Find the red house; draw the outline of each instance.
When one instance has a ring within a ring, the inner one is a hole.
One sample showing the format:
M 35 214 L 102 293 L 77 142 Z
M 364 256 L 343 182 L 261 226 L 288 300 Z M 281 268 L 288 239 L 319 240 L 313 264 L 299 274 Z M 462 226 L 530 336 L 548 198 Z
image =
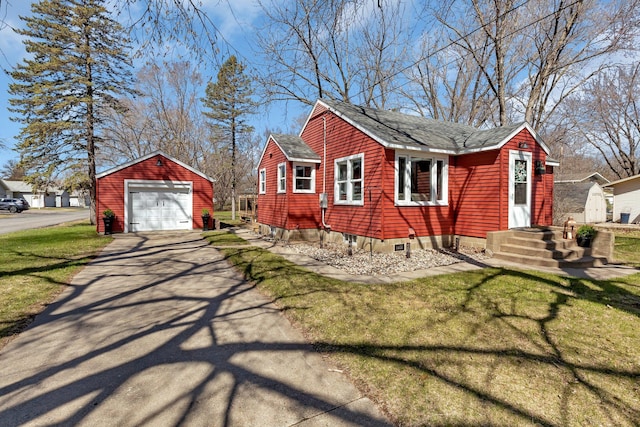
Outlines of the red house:
M 486 130 L 480 130 L 464 125 L 438 121 L 391 111 L 382 111 L 329 100 L 317 100 L 299 136 L 271 134 L 263 150 L 258 167 L 258 220 L 261 232 L 283 239 L 327 239 L 353 242 L 358 246 L 381 251 L 400 250 L 410 237 L 421 247 L 450 246 L 457 237 L 462 244 L 483 246 L 488 232 L 552 223 L 553 167 L 558 163 L 548 158 L 549 150 L 527 123 Z
M 97 175 L 96 196 L 97 228 L 98 232 L 104 232 L 104 226 L 101 220 L 102 213 L 110 208 L 116 215 L 113 232 L 130 232 L 164 230 L 189 230 L 203 227 L 201 211 L 206 208 L 213 216 L 213 179 L 185 164 L 161 152 L 157 151 L 140 158 L 103 172 Z

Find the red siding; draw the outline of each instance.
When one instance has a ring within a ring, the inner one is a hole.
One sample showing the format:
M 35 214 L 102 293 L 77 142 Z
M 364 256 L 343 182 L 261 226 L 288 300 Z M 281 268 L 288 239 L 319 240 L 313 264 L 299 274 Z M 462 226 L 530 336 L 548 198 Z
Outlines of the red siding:
M 259 168 L 267 168 L 267 195 L 259 196 L 259 222 L 287 229 L 304 228 L 321 228 L 318 198 L 325 182 L 329 201 L 325 222 L 335 231 L 383 239 L 407 237 L 409 227 L 413 228 L 418 236 L 431 236 L 455 234 L 485 238 L 488 231 L 504 230 L 508 228 L 509 150 L 520 150 L 519 143 L 526 142 L 534 164 L 538 160 L 545 162 L 546 154 L 525 128 L 500 149 L 449 157 L 448 176 L 448 206 L 434 206 L 396 207 L 394 203 L 395 168 L 395 151 L 384 147 L 353 126 L 324 108 L 317 108 L 311 115 L 301 135 L 302 139 L 319 155 L 323 156 L 326 130 L 326 146 L 327 158 L 316 168 L 316 194 L 292 194 L 292 171 L 289 162 L 287 172 L 287 195 L 276 194 L 277 176 L 277 165 L 286 159 L 273 141 L 269 141 Z M 334 164 L 336 159 L 364 153 L 364 206 L 334 205 Z M 532 225 L 551 225 L 553 178 L 548 175 L 536 175 L 532 166 Z
M 321 221 L 319 207 L 318 194 L 311 194 L 293 193 L 293 163 L 288 162 L 284 154 L 273 140 L 269 140 L 258 170 L 265 168 L 266 172 L 266 194 L 258 194 L 258 222 L 285 229 L 316 229 L 321 227 Z M 278 193 L 277 170 L 278 164 L 286 162 L 286 193 Z M 316 185 L 318 181 L 318 170 L 316 164 Z
M 332 231 L 382 238 L 382 213 L 380 209 L 382 202 L 383 194 L 381 185 L 384 165 L 384 148 L 378 143 L 342 119 L 329 112 L 322 114 L 314 114 L 308 122 L 301 136 L 304 141 L 317 153 L 322 157 L 324 150 L 324 120 L 326 120 L 326 136 L 327 158 L 322 160 L 324 165 L 318 167 L 316 177 L 316 193 L 313 205 L 309 207 L 310 211 L 320 215 L 320 210 L 318 200 L 318 194 L 322 192 L 324 182 L 329 202 L 329 206 L 326 212 L 325 223 L 331 226 Z M 363 171 L 363 194 L 364 206 L 342 205 L 334 205 L 334 168 L 336 159 L 350 156 L 356 154 L 364 154 Z M 326 166 L 326 175 L 323 167 Z
M 161 155 L 157 155 L 98 179 L 96 190 L 97 208 L 97 232 L 104 232 L 104 226 L 101 219 L 103 210 L 112 209 L 116 215 L 113 232 L 124 232 L 124 208 L 125 190 L 124 185 L 125 179 L 143 180 L 188 181 L 193 182 L 193 213 L 192 228 L 202 228 L 201 209 L 208 209 L 213 217 L 213 183 L 208 180 Z M 164 166 L 155 166 L 159 156 L 162 160 Z

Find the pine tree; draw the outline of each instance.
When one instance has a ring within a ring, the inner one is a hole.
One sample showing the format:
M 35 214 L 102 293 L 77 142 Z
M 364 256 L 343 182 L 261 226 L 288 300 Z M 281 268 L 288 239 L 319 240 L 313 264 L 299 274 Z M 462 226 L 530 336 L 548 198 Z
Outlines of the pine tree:
M 246 123 L 247 116 L 255 113 L 257 103 L 251 99 L 253 93 L 252 80 L 245 73 L 245 66 L 237 60 L 235 56 L 231 56 L 221 67 L 217 76 L 217 82 L 209 82 L 206 88 L 206 96 L 203 100 L 204 105 L 208 110 L 203 113 L 212 121 L 215 131 L 231 144 L 231 179 L 232 219 L 235 219 L 236 209 L 236 186 L 237 182 L 236 175 L 237 142 L 239 136 L 253 132 L 253 128 Z
M 42 0 L 31 5 L 32 17 L 21 17 L 27 28 L 15 31 L 26 37 L 24 43 L 29 56 L 9 73 L 14 81 L 9 88 L 12 119 L 22 124 L 17 147 L 29 181 L 34 184 L 50 182 L 61 171 L 82 166 L 87 171 L 90 184 L 91 220 L 95 224 L 95 190 L 96 170 L 95 153 L 100 141 L 101 116 L 106 109 L 118 109 L 117 97 L 131 92 L 131 62 L 128 56 L 129 42 L 122 27 L 110 17 L 101 0 Z

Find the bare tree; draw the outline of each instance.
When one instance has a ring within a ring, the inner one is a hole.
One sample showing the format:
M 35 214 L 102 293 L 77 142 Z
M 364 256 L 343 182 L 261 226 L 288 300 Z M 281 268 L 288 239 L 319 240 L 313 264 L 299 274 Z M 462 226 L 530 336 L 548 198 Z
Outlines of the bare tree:
M 262 79 L 263 87 L 267 88 L 266 96 L 273 100 L 292 100 L 307 104 L 313 103 L 316 98 L 336 99 L 348 102 L 354 101 L 383 107 L 388 98 L 389 88 L 400 73 L 400 66 L 407 43 L 402 42 L 401 34 L 411 32 L 403 19 L 401 2 L 382 0 L 377 3 L 369 0 L 295 0 L 286 4 L 270 0 L 260 0 L 268 22 L 260 32 L 259 44 L 267 64 L 266 72 Z
M 108 120 L 109 125 L 105 133 L 106 146 L 102 148 L 101 157 L 103 162 L 116 164 L 124 160 L 130 160 L 156 150 L 160 150 L 196 168 L 202 168 L 204 158 L 209 154 L 209 137 L 207 128 L 204 123 L 200 105 L 199 96 L 203 83 L 201 75 L 193 65 L 187 62 L 166 62 L 161 64 L 153 62 L 142 68 L 138 74 L 137 90 L 142 96 L 124 101 L 127 110 L 123 115 L 115 113 Z
M 600 154 L 613 174 L 619 178 L 640 174 L 640 160 L 638 156 L 640 149 L 640 62 L 631 65 L 621 66 L 602 72 L 594 79 L 586 84 L 583 91 L 575 94 L 567 101 L 564 112 L 572 123 L 576 137 L 586 141 L 594 150 Z
M 600 2 L 589 0 L 532 0 L 526 1 L 504 0 L 451 0 L 432 12 L 445 36 L 438 39 L 441 43 L 424 44 L 423 57 L 407 75 L 420 87 L 435 117 L 442 111 L 455 111 L 466 97 L 468 105 L 463 109 L 469 114 L 469 122 L 478 124 L 479 119 L 488 120 L 488 115 L 477 116 L 478 111 L 491 111 L 495 124 L 506 124 L 514 119 L 523 118 L 540 131 L 565 98 L 578 89 L 601 68 L 605 57 L 619 51 L 631 49 L 638 34 L 638 0 L 626 1 Z M 460 115 L 452 114 L 455 120 L 462 121 Z

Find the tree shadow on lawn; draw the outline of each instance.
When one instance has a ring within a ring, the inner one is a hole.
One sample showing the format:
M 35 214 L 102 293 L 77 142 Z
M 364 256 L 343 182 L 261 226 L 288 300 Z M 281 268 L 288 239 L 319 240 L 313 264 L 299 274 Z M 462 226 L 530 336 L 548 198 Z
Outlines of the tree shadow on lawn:
M 173 425 L 289 425 L 327 413 L 334 419 L 353 424 L 378 426 L 387 425 L 384 421 L 348 405 L 361 396 L 349 396 L 337 391 L 332 374 L 319 376 L 308 367 L 317 363 L 311 345 L 281 333 L 282 317 L 268 299 L 253 291 L 254 285 L 239 277 L 237 271 L 201 239 L 162 245 L 151 239 L 148 245 L 140 244 L 133 250 L 118 250 L 118 245 L 111 245 L 75 279 L 61 299 L 47 308 L 23 335 L 0 353 L 0 417 L 7 426 L 34 423 L 74 425 L 101 423 L 124 425 L 158 424 Z M 291 374 L 301 377 L 293 381 Z
M 621 280 L 601 281 L 556 276 L 504 268 L 488 268 L 478 272 L 475 280 L 440 288 L 435 293 L 457 293 L 456 305 L 433 310 L 434 317 L 425 316 L 423 336 L 406 338 L 410 344 L 390 345 L 384 336 L 366 340 L 368 324 L 353 323 L 354 334 L 335 340 L 316 339 L 313 344 L 322 352 L 337 355 L 353 377 L 385 402 L 393 420 L 401 425 L 491 425 L 532 424 L 555 426 L 578 424 L 635 425 L 640 416 L 639 386 L 640 370 L 634 357 L 640 339 L 634 339 L 640 326 L 639 295 L 630 291 L 636 287 Z M 316 293 L 337 294 L 355 293 L 357 298 L 366 298 L 367 286 L 348 288 L 326 280 L 324 285 L 314 285 L 313 273 L 275 261 L 273 270 L 261 265 L 254 269 L 254 262 L 262 263 L 257 249 L 255 256 L 241 266 L 245 275 L 259 284 L 275 275 L 288 276 L 294 281 L 304 277 L 305 283 L 272 297 L 282 304 Z M 464 339 L 447 339 L 445 330 L 450 327 L 465 329 Z M 404 306 L 395 307 L 389 301 L 388 330 L 396 327 L 393 310 L 401 311 Z M 344 314 L 366 309 L 367 305 L 351 305 L 342 298 Z M 420 286 L 431 278 L 393 286 Z M 340 322 L 374 315 L 362 312 Z M 287 311 L 297 311 L 294 304 L 282 308 Z M 314 330 L 311 335 L 320 336 L 325 332 Z M 397 389 L 401 392 L 387 393 L 387 389 Z M 305 311 L 314 308 L 305 304 Z
M 602 282 L 537 274 L 508 269 L 487 269 L 479 271 L 474 282 L 449 285 L 443 280 L 430 286 L 446 286 L 440 291 L 449 302 L 454 292 L 457 302 L 424 315 L 424 330 L 407 339 L 407 345 L 389 345 L 357 340 L 334 342 L 320 340 L 315 343 L 322 351 L 344 355 L 343 362 L 353 369 L 378 370 L 374 385 L 385 396 L 385 388 L 402 390 L 407 402 L 395 403 L 389 411 L 397 422 L 408 425 L 540 425 L 554 426 L 595 424 L 608 425 L 636 425 L 640 417 L 640 368 L 637 363 L 640 323 L 639 296 L 625 289 L 626 284 L 615 281 Z M 430 279 L 404 284 L 416 287 Z M 360 381 L 367 381 L 367 375 L 356 373 Z M 513 290 L 504 285 L 505 281 L 513 284 Z M 387 394 L 385 400 L 393 400 L 393 394 Z M 396 378 L 384 372 L 395 372 Z M 389 329 L 395 325 L 390 319 Z

